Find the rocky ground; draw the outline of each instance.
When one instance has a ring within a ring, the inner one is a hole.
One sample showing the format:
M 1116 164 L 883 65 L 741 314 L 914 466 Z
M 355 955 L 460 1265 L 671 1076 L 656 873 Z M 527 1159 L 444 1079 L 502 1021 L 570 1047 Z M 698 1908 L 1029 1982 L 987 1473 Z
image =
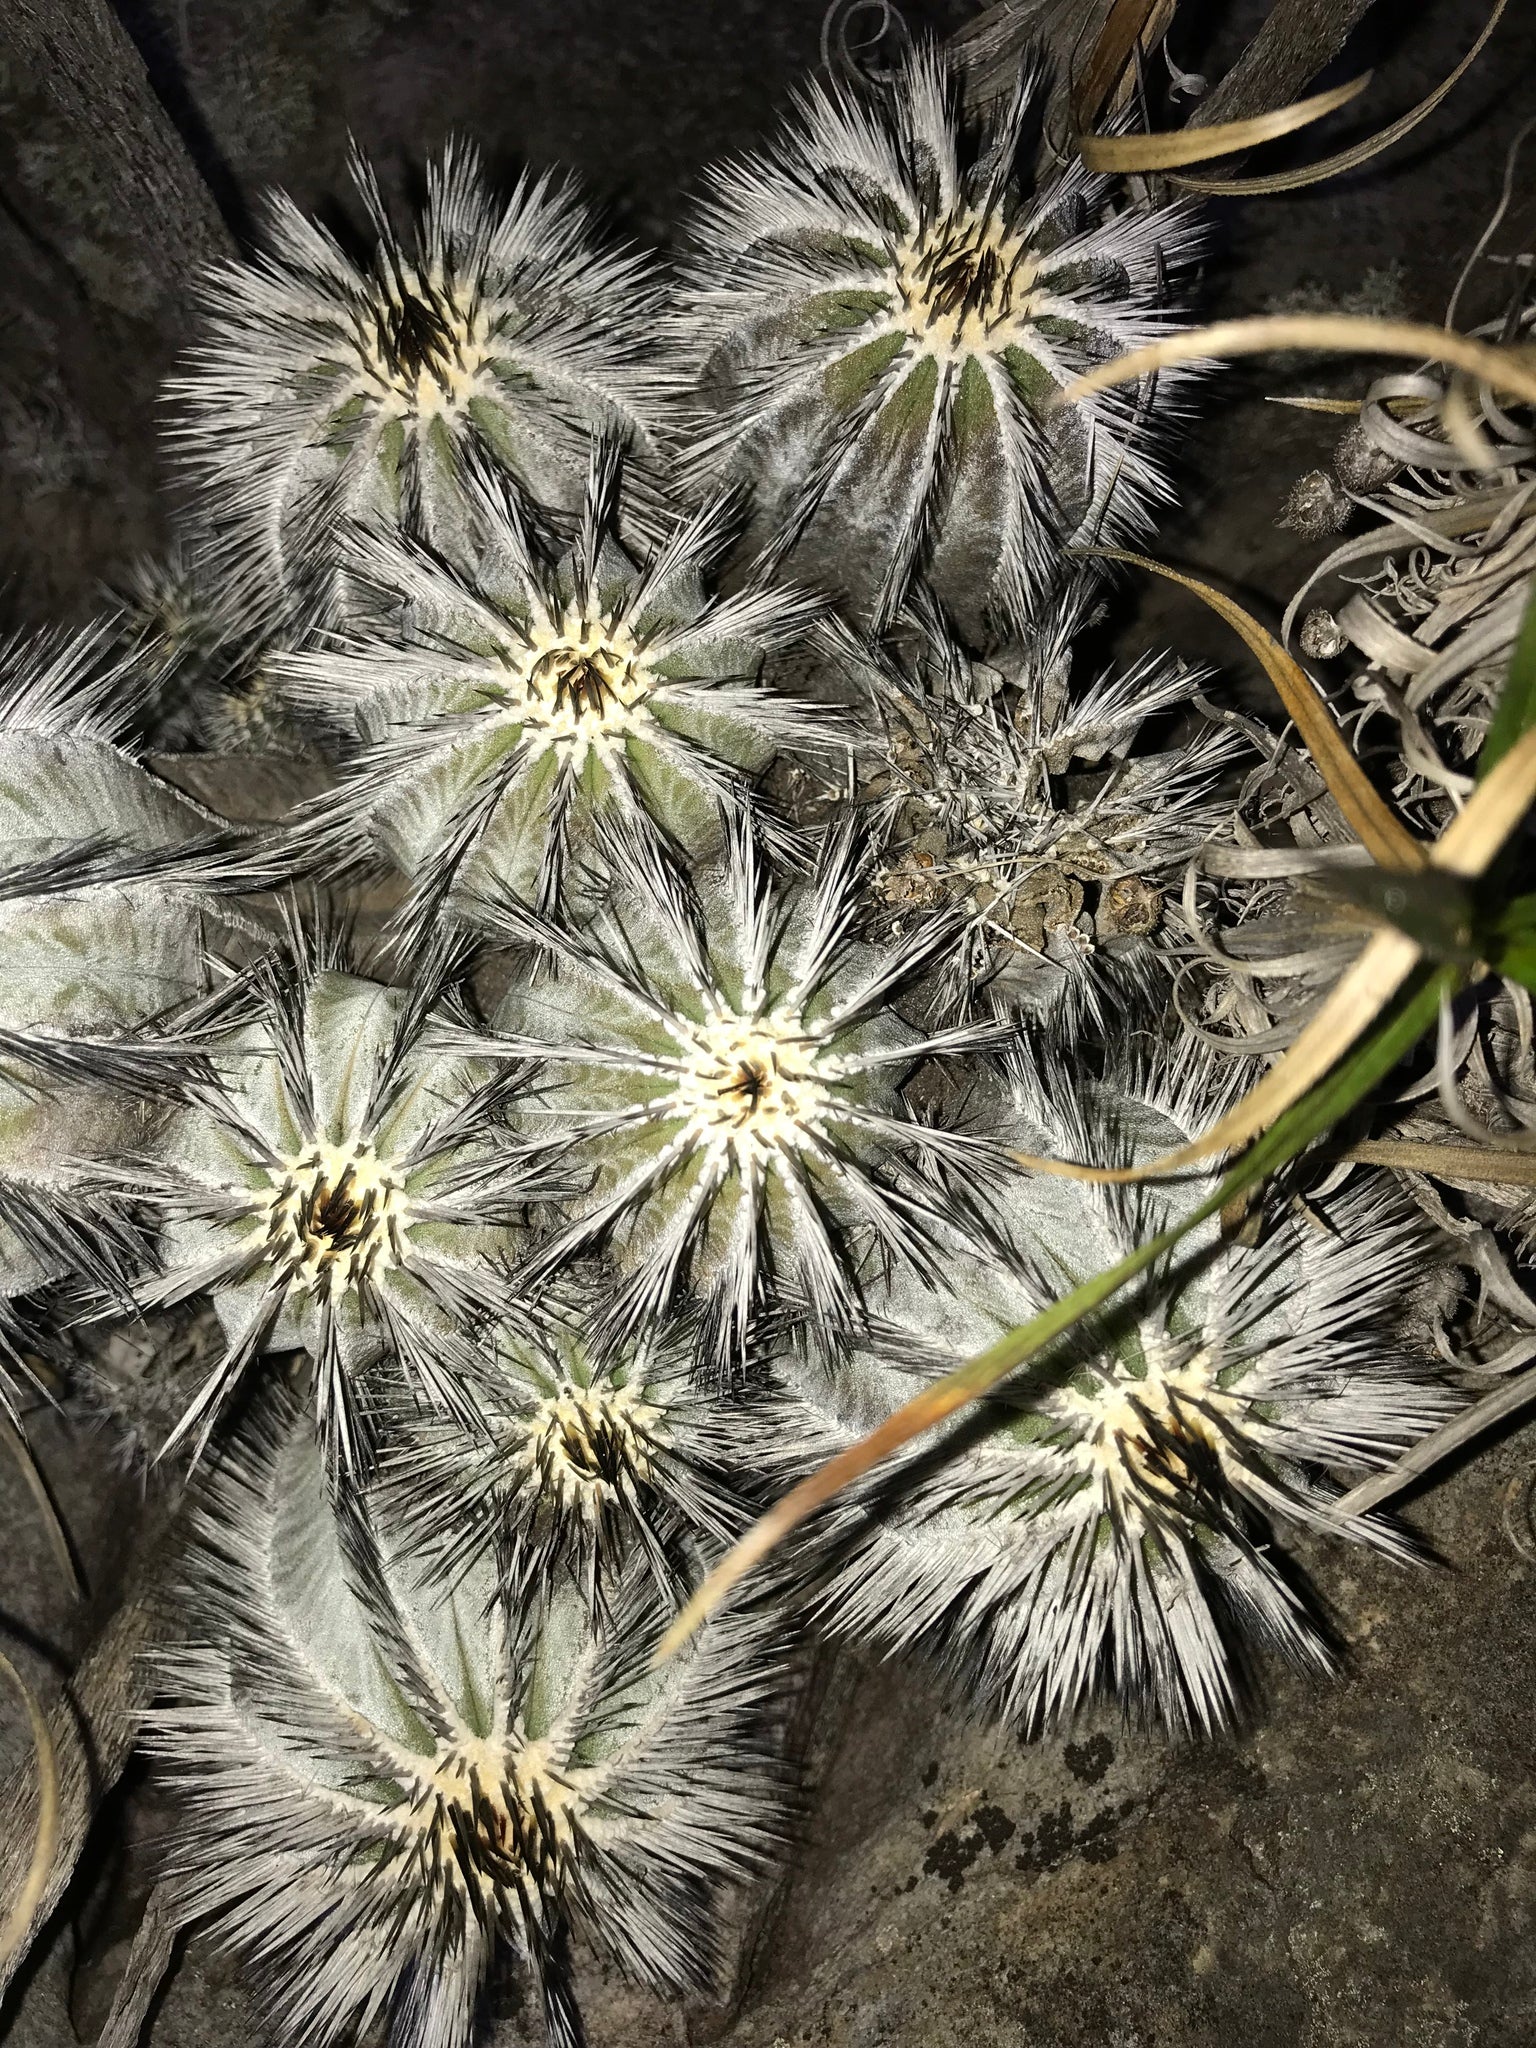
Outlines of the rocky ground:
M 815 1777 L 790 1877 L 750 1914 L 733 2009 L 676 2011 L 601 1981 L 589 1986 L 593 2047 L 1078 2048 L 1517 2048 L 1536 2041 L 1536 1787 L 1529 1706 L 1536 1639 L 1533 1425 L 1487 1450 L 1410 1508 L 1432 1557 L 1416 1571 L 1332 1553 L 1316 1560 L 1343 1657 L 1335 1683 L 1275 1678 L 1241 1733 L 1182 1751 L 1107 1721 L 1029 1748 L 948 1710 L 923 1671 L 842 1663 L 819 1674 L 808 1739 Z M 475 136 L 496 166 L 573 160 L 632 231 L 665 238 L 696 165 L 761 134 L 796 77 L 820 60 L 822 0 L 458 0 L 141 0 L 127 13 L 160 87 L 238 232 L 270 179 L 319 204 L 339 195 L 349 131 L 398 178 L 448 131 Z M 29 117 L 29 80 L 0 74 L 0 187 L 11 213 L 40 190 L 62 229 L 0 277 L 0 606 L 22 621 L 79 608 L 157 535 L 148 394 L 163 365 L 154 321 L 91 319 L 60 285 L 131 224 L 91 222 L 89 171 Z M 1320 190 L 1217 209 L 1208 302 L 1222 312 L 1317 306 L 1441 318 L 1459 266 L 1496 202 L 1510 138 L 1536 107 L 1536 12 L 1517 3 L 1482 67 L 1410 141 L 1380 164 Z M 1272 524 L 1289 481 L 1327 451 L 1329 423 L 1257 402 L 1265 392 L 1344 389 L 1327 365 L 1287 362 L 1224 376 L 1189 447 L 1185 502 L 1160 548 L 1274 611 L 1316 549 Z M 69 1667 L 113 1593 L 131 1535 L 155 1493 L 130 1471 L 103 1481 L 78 1418 L 41 1420 L 38 1440 L 93 1591 L 75 1603 L 16 1471 L 0 1465 L 5 1622 L 29 1676 Z M 94 2038 L 125 1956 L 158 1817 L 149 1788 L 135 1776 L 109 1809 L 52 1943 L 0 2020 L 15 2048 Z M 1448 70 L 1484 18 L 1480 0 L 1380 4 L 1355 57 L 1381 65 L 1355 134 L 1407 105 Z M 164 2048 L 247 2041 L 255 2022 L 231 1973 L 193 1944 L 165 1996 L 153 2039 Z M 1234 649 L 1193 602 L 1161 590 L 1121 609 L 1116 635 L 1233 665 Z M 1217 71 L 1265 11 L 1222 7 L 1209 61 Z M 947 32 L 969 12 L 962 0 L 926 0 L 903 10 L 913 28 Z M 1512 212 L 1503 246 L 1532 247 L 1536 205 Z M 0 1741 L 15 1756 L 23 1734 L 7 1706 Z M 526 2038 L 507 2013 L 501 2048 Z

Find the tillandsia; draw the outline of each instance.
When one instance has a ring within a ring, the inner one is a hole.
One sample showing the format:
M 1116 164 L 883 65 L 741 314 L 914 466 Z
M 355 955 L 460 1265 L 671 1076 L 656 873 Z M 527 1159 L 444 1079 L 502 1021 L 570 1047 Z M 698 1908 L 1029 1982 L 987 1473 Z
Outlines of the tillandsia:
M 615 818 L 655 831 L 685 859 L 718 846 L 724 813 L 740 814 L 749 783 L 781 746 L 824 756 L 842 730 L 831 708 L 775 687 L 764 667 L 804 638 L 821 607 L 803 592 L 754 584 L 712 596 L 705 580 L 731 537 L 733 515 L 723 500 L 674 523 L 657 546 L 637 560 L 621 542 L 621 453 L 613 440 L 594 441 L 584 501 L 571 545 L 549 549 L 503 476 L 483 470 L 469 492 L 483 544 L 472 575 L 404 535 L 360 532 L 347 558 L 359 583 L 376 595 L 379 617 L 283 665 L 295 708 L 359 742 L 336 785 L 310 804 L 291 828 L 295 857 L 309 863 L 386 851 L 413 882 L 400 922 L 418 942 L 451 897 L 454 909 L 494 885 L 546 910 L 558 902 L 571 870 L 601 867 Z
M 1074 158 L 1036 187 L 1022 162 L 1043 95 L 1043 76 L 1026 66 L 1010 99 L 986 116 L 966 115 L 958 75 L 938 52 L 917 50 L 882 95 L 816 84 L 801 92 L 796 120 L 761 153 L 715 169 L 694 229 L 697 253 L 687 274 L 677 345 L 693 370 L 695 418 L 686 465 L 695 478 L 740 477 L 756 494 L 761 538 L 775 559 L 791 554 L 883 627 L 922 574 L 970 633 L 1022 625 L 1061 578 L 1063 545 L 1144 530 L 1171 491 L 1158 456 L 1159 430 L 1179 408 L 1178 378 L 1052 410 L 1050 402 L 1081 368 L 1166 333 L 1173 319 L 1164 294 L 1192 257 L 1196 231 L 1187 208 L 1132 204 Z
M 170 1915 L 246 1956 L 282 2038 L 323 2048 L 387 2032 L 391 2048 L 468 2048 L 492 1974 L 514 1965 L 541 1993 L 551 2048 L 577 2048 L 584 2037 L 570 1979 L 569 1936 L 576 1931 L 631 1979 L 670 1992 L 716 1989 L 722 1966 L 721 1894 L 767 1865 L 782 1842 L 784 1675 L 765 1621 L 737 1615 L 710 1629 L 681 1657 L 653 1670 L 648 1653 L 671 1608 L 639 1558 L 616 1582 L 607 1612 L 593 1612 L 569 1578 L 536 1601 L 511 1596 L 488 1547 L 447 1583 L 376 1504 L 333 1515 L 311 1429 L 290 1399 L 275 1398 L 225 1452 L 201 1511 L 187 1604 L 187 1640 L 162 1660 L 164 1699 L 149 1736 L 180 1801 L 166 1877 Z
M 969 1696 L 1032 1732 L 1061 1723 L 1097 1694 L 1109 1691 L 1180 1733 L 1211 1731 L 1231 1716 L 1254 1649 L 1277 1651 L 1309 1669 L 1331 1666 L 1328 1632 L 1282 1545 L 1292 1528 L 1337 1535 L 1404 1558 L 1412 1544 L 1387 1521 L 1335 1513 L 1335 1477 L 1379 1467 L 1458 1408 L 1445 1371 L 1404 1350 L 1404 1290 L 1425 1259 L 1426 1233 L 1409 1205 L 1378 1177 L 1363 1177 L 1323 1205 L 1323 1219 L 1281 1214 L 1257 1248 L 1225 1236 L 1214 1218 L 1128 1300 L 1070 1334 L 1024 1374 L 835 1506 L 815 1550 L 819 1619 L 835 1632 L 889 1651 L 926 1648 L 962 1680 Z M 871 1299 L 871 1337 L 835 1375 L 785 1354 L 781 1369 L 824 1450 L 854 1438 L 923 1383 L 1030 1317 L 1074 1280 L 1103 1269 L 1201 1198 L 1203 1183 L 1177 1182 L 1127 1189 L 1028 1179 L 1000 1204 L 1012 1256 L 980 1259 L 957 1246 L 945 1265 L 950 1290 L 936 1319 L 933 1295 L 898 1273 Z M 1199 1050 L 1138 1056 L 1123 1033 L 1101 1083 L 1084 1085 L 1044 1052 L 1012 1064 L 1007 1134 L 1026 1150 L 1135 1163 L 1201 1130 L 1230 1089 Z
M 603 246 L 573 186 L 526 176 L 503 205 L 486 188 L 473 150 L 453 144 L 429 170 L 425 205 L 407 242 L 393 230 L 373 172 L 358 158 L 352 172 L 377 242 L 367 264 L 355 262 L 330 233 L 279 194 L 269 202 L 264 254 L 216 268 L 204 282 L 205 328 L 188 370 L 172 387 L 181 411 L 172 442 L 198 492 L 231 613 L 308 618 L 335 600 L 331 579 L 340 527 L 348 520 L 407 526 L 436 548 L 461 555 L 474 544 L 461 478 L 467 452 L 486 452 L 532 502 L 556 514 L 579 505 L 591 429 L 628 434 L 638 453 L 656 459 L 664 404 L 652 353 L 657 291 L 646 259 Z
M 209 1039 L 210 1076 L 158 1131 L 152 1155 L 124 1166 L 117 1182 L 159 1221 L 157 1269 L 139 1280 L 134 1293 L 145 1308 L 208 1295 L 224 1332 L 225 1350 L 171 1435 L 202 1448 L 251 1360 L 264 1353 L 302 1348 L 313 1358 L 317 1423 L 335 1467 L 352 1477 L 368 1463 L 373 1409 L 396 1377 L 412 1401 L 472 1418 L 471 1384 L 481 1369 L 476 1339 L 517 1307 L 507 1273 L 530 1207 L 559 1183 L 511 1154 L 502 1124 L 510 1074 L 438 1049 L 431 1034 L 448 1026 L 428 973 L 407 992 L 343 971 L 322 946 L 297 944 L 291 952 L 269 954 L 233 992 L 227 1028 Z
M 683 1302 L 698 1309 L 703 1358 L 724 1378 L 738 1377 L 755 1324 L 769 1308 L 802 1323 L 811 1342 L 835 1349 L 861 1321 L 860 1263 L 873 1251 L 931 1278 L 940 1219 L 982 1231 L 976 1184 L 1001 1163 L 981 1137 L 924 1123 L 904 1103 L 901 1082 L 921 1060 L 970 1051 L 997 1035 L 991 1025 L 924 1034 L 900 1018 L 892 1001 L 934 956 L 948 929 L 940 918 L 881 948 L 859 940 L 865 854 L 851 820 L 826 835 L 814 875 L 787 891 L 766 872 L 750 829 L 733 829 L 722 864 L 690 883 L 641 838 L 620 866 L 628 881 L 587 927 L 565 931 L 502 901 L 484 906 L 489 928 L 542 954 L 547 971 L 515 980 L 496 1018 L 496 1035 L 469 1038 L 467 1051 L 533 1063 L 516 1115 L 532 1160 L 553 1156 L 592 1181 L 523 1270 L 528 1285 L 590 1247 L 611 1246 L 626 1276 L 608 1316 L 612 1328 L 640 1327 Z
M 977 1005 L 1038 1007 L 1072 995 L 1095 1001 L 1083 973 L 1104 961 L 1144 963 L 1147 939 L 1162 932 L 1168 885 L 1231 809 L 1221 790 L 1242 744 L 1226 726 L 1206 720 L 1157 749 L 1140 743 L 1144 728 L 1191 709 L 1206 676 L 1174 660 L 1153 655 L 1073 689 L 1070 645 L 1084 605 L 1070 602 L 1030 640 L 974 662 L 928 607 L 920 613 L 914 659 L 880 663 L 884 749 L 870 749 L 863 786 L 879 856 L 872 885 L 897 933 L 911 917 L 946 907 L 959 913 L 959 927 L 943 965 L 938 1001 L 946 1011 L 967 1012 Z
M 199 1046 L 170 1019 L 205 990 L 209 933 L 235 937 L 227 903 L 201 884 L 218 885 L 230 847 L 224 822 L 179 793 L 136 760 L 127 741 L 141 700 L 134 670 L 113 652 L 108 632 L 15 640 L 0 651 L 0 954 L 6 969 L 0 989 L 0 1302 L 0 1348 L 15 1365 L 13 1301 L 50 1283 L 72 1278 L 124 1307 L 141 1244 L 127 1206 L 95 1186 L 92 1165 L 129 1151 L 142 1140 L 154 1096 L 179 1091 L 196 1070 Z M 0 1366 L 0 1405 L 12 1402 L 9 1372 Z
M 764 1389 L 724 1402 L 698 1383 L 690 1331 L 682 1320 L 599 1342 L 600 1309 L 614 1276 L 595 1262 L 561 1276 L 496 1332 L 475 1393 L 475 1423 L 414 1413 L 391 1433 L 380 1475 L 399 1520 L 451 1576 L 495 1546 L 507 1578 L 537 1589 L 573 1576 L 594 1608 L 637 1553 L 669 1595 L 677 1589 L 676 1533 L 717 1545 L 738 1534 L 744 1521 L 743 1487 L 777 1462 L 779 1409 Z

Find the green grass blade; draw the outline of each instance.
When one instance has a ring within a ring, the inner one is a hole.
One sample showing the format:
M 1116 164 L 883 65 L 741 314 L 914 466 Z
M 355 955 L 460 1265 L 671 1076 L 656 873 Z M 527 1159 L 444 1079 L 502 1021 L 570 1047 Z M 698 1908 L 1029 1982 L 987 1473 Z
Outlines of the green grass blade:
M 1478 757 L 1477 775 L 1479 782 L 1536 721 L 1536 580 L 1533 581 L 1513 651 L 1509 671 Z

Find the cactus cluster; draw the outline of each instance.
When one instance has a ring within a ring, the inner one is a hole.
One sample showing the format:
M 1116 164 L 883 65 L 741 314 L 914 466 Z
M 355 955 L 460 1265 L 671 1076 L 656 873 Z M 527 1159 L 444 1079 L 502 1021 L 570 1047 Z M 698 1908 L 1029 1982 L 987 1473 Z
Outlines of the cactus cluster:
M 1394 1318 L 1421 1227 L 1369 1174 L 1240 1243 L 1215 1226 L 954 1431 L 846 1497 L 749 1602 L 652 1669 L 663 1623 L 758 1505 L 930 1379 L 1193 1205 L 1200 1183 L 1132 1193 L 1025 1177 L 1015 1152 L 1144 1160 L 1202 1127 L 1225 1087 L 1178 1021 L 1201 937 L 1182 880 L 1252 763 L 1196 670 L 1157 652 L 1108 669 L 1091 645 L 1103 580 L 1070 546 L 1143 529 L 1170 489 L 1162 455 L 1180 384 L 1051 404 L 1079 368 L 1168 329 L 1198 235 L 1191 215 L 1070 167 L 1037 182 L 1027 160 L 1042 78 L 978 113 L 941 56 L 922 50 L 878 90 L 814 86 L 771 146 L 713 173 L 678 271 L 604 243 L 574 189 L 540 178 L 497 201 L 465 149 L 443 155 L 407 234 L 358 165 L 374 252 L 363 261 L 279 198 L 260 253 L 206 278 L 204 327 L 173 394 L 188 507 L 177 562 L 141 583 L 104 633 L 9 651 L 1 699 L 0 1330 L 7 1373 L 23 1370 L 24 1306 L 52 1291 L 87 1319 L 209 1303 L 222 1340 L 159 1448 L 193 1469 L 183 1642 L 164 1656 L 152 1745 L 178 1792 L 164 1893 L 174 1915 L 247 1956 L 283 2041 L 469 2048 L 505 1968 L 531 1979 L 559 2048 L 580 2042 L 571 1941 L 663 1992 L 719 1984 L 722 1894 L 763 1868 L 784 1841 L 793 1641 L 809 1630 L 933 1656 L 976 1704 L 1037 1732 L 1104 1691 L 1178 1730 L 1209 1730 L 1233 1713 L 1256 1647 L 1326 1664 L 1326 1637 L 1283 1546 L 1298 1528 L 1407 1552 L 1381 1517 L 1334 1514 L 1339 1485 L 1416 1439 L 1455 1405 L 1440 1369 L 1407 1363 Z M 167 779 L 204 752 L 257 756 L 292 799 L 263 826 L 226 823 Z

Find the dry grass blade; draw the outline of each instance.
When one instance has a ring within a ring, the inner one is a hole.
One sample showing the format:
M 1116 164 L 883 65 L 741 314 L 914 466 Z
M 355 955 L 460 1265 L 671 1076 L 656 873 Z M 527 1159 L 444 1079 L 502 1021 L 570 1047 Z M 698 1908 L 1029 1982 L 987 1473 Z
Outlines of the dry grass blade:
M 1181 332 L 1118 357 L 1072 380 L 1057 393 L 1053 404 L 1066 405 L 1180 364 L 1288 350 L 1386 354 L 1418 361 L 1437 360 L 1487 381 L 1495 390 L 1536 405 L 1536 363 L 1530 351 L 1500 348 L 1436 326 L 1340 314 L 1281 314 L 1226 321 Z
M 1359 167 L 1407 135 L 1442 103 L 1481 54 L 1507 7 L 1508 0 L 1495 0 L 1493 12 L 1473 46 L 1441 84 L 1409 111 L 1372 136 L 1314 164 L 1292 171 L 1234 179 L 1204 178 L 1177 178 L 1173 182 L 1181 188 L 1216 196 L 1258 195 L 1298 190 Z
M 39 1511 L 52 1548 L 74 1598 L 83 1599 L 85 1592 L 73 1551 L 56 1505 L 29 1446 L 18 1430 L 6 1418 L 0 1417 L 0 1439 L 16 1460 Z
M 1093 171 L 1107 173 L 1147 173 L 1206 161 L 1271 141 L 1317 121 L 1357 97 L 1370 83 L 1372 74 L 1367 72 L 1344 85 L 1272 111 L 1246 119 L 1179 131 L 1115 136 L 1083 134 L 1075 139 L 1084 163 Z
M 1123 1185 L 1176 1173 L 1249 1143 L 1306 1093 L 1381 1014 L 1421 958 L 1421 947 L 1405 933 L 1392 928 L 1377 932 L 1282 1059 L 1201 1137 L 1140 1167 L 1112 1169 L 1012 1152 L 1013 1161 L 1031 1171 L 1102 1184 Z M 1429 852 L 1429 864 L 1439 871 L 1471 880 L 1483 873 L 1536 799 L 1536 731 L 1534 727 L 1497 763 Z
M 1424 867 L 1427 852 L 1401 824 L 1368 780 L 1306 673 L 1277 640 L 1241 606 L 1210 585 L 1148 557 L 1126 551 L 1105 551 L 1101 557 L 1137 566 L 1195 593 L 1232 628 L 1263 666 L 1345 818 L 1379 866 L 1407 869 Z
M 37 1764 L 38 1814 L 33 1850 L 26 1875 L 0 1926 L 0 1963 L 6 1963 L 23 1948 L 39 1905 L 46 1891 L 58 1848 L 59 1820 L 59 1783 L 54 1744 L 47 1720 L 33 1693 L 7 1657 L 0 1653 L 0 1666 L 24 1702 L 29 1719 Z
M 1536 1187 L 1536 1154 L 1496 1150 L 1481 1146 L 1405 1140 L 1368 1140 L 1349 1148 L 1342 1156 L 1349 1161 L 1458 1180 Z

